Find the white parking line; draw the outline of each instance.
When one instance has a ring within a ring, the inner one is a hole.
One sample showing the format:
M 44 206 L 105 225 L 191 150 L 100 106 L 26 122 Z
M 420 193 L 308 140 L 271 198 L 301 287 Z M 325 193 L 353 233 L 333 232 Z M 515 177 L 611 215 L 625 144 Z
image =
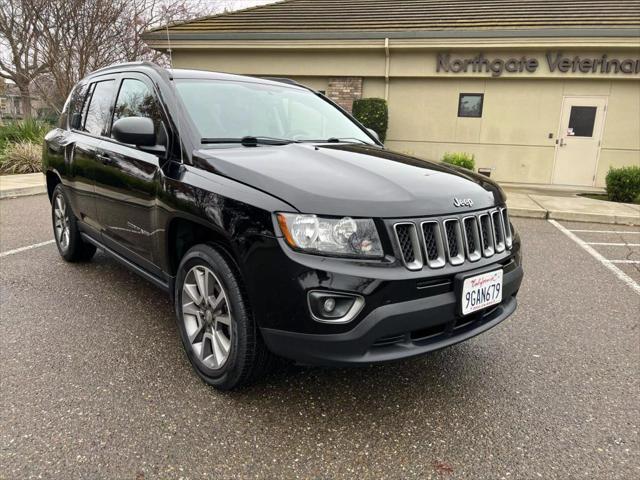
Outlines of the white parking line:
M 638 294 L 640 295 L 640 284 L 636 283 L 633 279 L 613 264 L 614 263 L 604 257 L 591 246 L 589 245 L 577 236 L 571 231 L 567 229 L 554 220 L 550 219 L 547 221 L 555 226 L 555 227 L 571 239 L 612 272 L 621 280 L 631 288 Z
M 19 253 L 25 251 L 37 248 L 48 245 L 56 242 L 54 241 L 56 240 L 51 240 L 47 241 L 19 248 L 2 252 L 0 253 L 0 257 L 3 257 Z
M 640 247 L 640 244 L 632 243 L 616 243 L 596 242 L 584 242 L 588 245 L 605 246 L 619 246 L 636 247 Z
M 570 232 L 579 233 L 590 233 L 613 234 L 631 234 L 640 235 L 640 230 L 638 231 L 619 231 L 613 230 L 615 231 L 607 230 L 588 230 L 564 229 Z
M 640 261 L 636 260 L 610 260 L 611 263 L 616 264 L 640 264 Z

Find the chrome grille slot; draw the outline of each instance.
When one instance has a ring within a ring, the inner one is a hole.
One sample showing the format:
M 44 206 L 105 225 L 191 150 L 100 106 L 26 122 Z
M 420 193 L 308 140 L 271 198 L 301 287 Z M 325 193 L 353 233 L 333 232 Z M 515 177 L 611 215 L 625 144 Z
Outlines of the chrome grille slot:
M 495 238 L 495 252 L 499 253 L 505 250 L 505 243 L 504 228 L 502 222 L 502 216 L 500 211 L 492 211 L 491 216 Z
M 480 237 L 477 219 L 475 216 L 469 216 L 462 219 L 467 258 L 473 262 L 478 260 L 482 257 L 480 246 Z
M 513 244 L 513 235 L 507 209 L 503 207 L 500 211 L 504 227 L 505 237 L 505 243 L 507 248 L 510 249 Z
M 464 246 L 459 219 L 446 219 L 443 223 L 446 241 L 447 252 L 449 261 L 452 265 L 458 265 L 464 263 Z
M 445 255 L 443 242 L 440 234 L 438 222 L 434 221 L 429 221 L 421 223 L 421 229 L 423 237 L 423 244 L 425 248 L 426 260 L 427 265 L 431 268 L 442 268 L 445 264 Z
M 493 234 L 492 223 L 489 214 L 480 214 L 479 216 L 481 244 L 482 245 L 483 255 L 486 257 L 490 257 L 495 253 L 493 243 Z
M 423 265 L 421 249 L 419 240 L 415 224 L 410 222 L 394 224 L 394 228 L 397 240 L 401 251 L 402 259 L 406 267 L 411 270 L 420 270 Z

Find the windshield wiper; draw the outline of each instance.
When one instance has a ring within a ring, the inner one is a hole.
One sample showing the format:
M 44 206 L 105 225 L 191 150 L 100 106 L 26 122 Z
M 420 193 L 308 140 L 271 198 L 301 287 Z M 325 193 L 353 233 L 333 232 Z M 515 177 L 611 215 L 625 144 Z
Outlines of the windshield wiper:
M 201 144 L 219 144 L 234 143 L 249 147 L 253 147 L 259 145 L 285 145 L 298 142 L 294 140 L 260 136 L 247 136 L 240 138 L 201 138 Z
M 349 142 L 353 143 L 354 141 L 357 142 L 368 145 L 372 145 L 370 143 L 360 139 L 352 137 L 348 137 L 340 138 L 336 137 L 332 137 L 326 140 L 329 143 L 334 143 Z

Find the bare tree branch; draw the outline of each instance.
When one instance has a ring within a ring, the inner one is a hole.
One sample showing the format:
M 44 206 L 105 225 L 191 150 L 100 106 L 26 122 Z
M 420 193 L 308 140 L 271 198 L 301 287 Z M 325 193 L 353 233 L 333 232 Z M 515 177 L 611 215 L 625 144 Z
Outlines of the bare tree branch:
M 147 60 L 166 64 L 166 57 L 161 53 L 150 49 L 141 37 L 146 30 L 162 25 L 184 21 L 219 11 L 230 6 L 229 0 L 0 0 L 0 75 L 16 83 L 22 94 L 25 114 L 30 114 L 29 90 L 33 89 L 53 110 L 59 112 L 73 85 L 93 70 L 116 63 L 128 61 Z

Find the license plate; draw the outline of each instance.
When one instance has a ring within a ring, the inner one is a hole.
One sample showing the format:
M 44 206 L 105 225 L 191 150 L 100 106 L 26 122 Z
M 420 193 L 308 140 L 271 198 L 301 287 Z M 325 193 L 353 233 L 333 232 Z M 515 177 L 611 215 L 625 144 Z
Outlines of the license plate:
M 496 304 L 501 303 L 502 299 L 503 270 L 496 270 L 464 279 L 462 291 L 461 306 L 462 315 L 467 315 Z

